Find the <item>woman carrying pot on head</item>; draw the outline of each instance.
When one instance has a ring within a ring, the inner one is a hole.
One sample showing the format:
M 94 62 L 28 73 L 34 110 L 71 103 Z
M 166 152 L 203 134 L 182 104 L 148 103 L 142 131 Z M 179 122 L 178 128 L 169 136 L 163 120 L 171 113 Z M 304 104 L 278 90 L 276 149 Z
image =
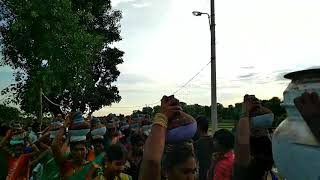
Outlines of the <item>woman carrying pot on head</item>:
M 92 149 L 90 150 L 89 151 L 87 158 L 88 161 L 92 161 L 96 159 L 96 158 L 100 156 L 104 156 L 104 149 L 105 145 L 104 136 L 106 134 L 107 130 L 105 126 L 106 125 L 103 125 L 99 119 L 95 117 L 93 117 L 91 121 L 91 125 L 90 140 L 91 141 Z
M 54 158 L 60 169 L 60 175 L 62 179 L 84 179 L 86 172 L 92 164 L 86 160 L 88 149 L 86 145 L 86 136 L 90 130 L 90 125 L 86 122 L 85 122 L 80 111 L 72 114 L 71 119 L 67 118 L 66 123 L 60 129 L 52 143 L 52 150 Z M 68 134 L 70 137 L 70 156 L 67 158 L 61 148 L 64 142 L 63 141 L 63 137 L 66 133 L 66 129 L 68 126 L 69 130 Z M 69 128 L 70 122 L 71 120 L 71 124 Z
M 233 172 L 233 180 L 276 180 L 278 179 L 271 170 L 274 164 L 272 152 L 272 147 L 271 140 L 269 135 L 268 130 L 272 125 L 273 119 L 274 117 L 272 112 L 268 109 L 262 106 L 259 100 L 253 95 L 246 95 L 242 104 L 242 114 L 237 126 L 235 142 L 235 162 Z
M 190 116 L 182 112 L 182 109 L 178 100 L 172 96 L 168 97 L 164 96 L 161 101 L 160 113 L 155 115 L 152 127 L 151 132 L 145 144 L 143 158 L 140 170 L 139 179 L 142 180 L 160 180 L 161 178 L 171 180 L 195 180 L 196 173 L 196 163 L 193 146 L 188 140 L 192 138 L 197 130 L 196 121 Z
M 53 154 L 51 148 L 52 142 L 55 138 L 59 130 L 63 125 L 63 124 L 60 120 L 62 119 L 54 119 L 48 127 L 47 129 L 49 132 L 44 131 L 44 135 L 41 136 L 38 141 L 38 146 L 40 149 L 41 153 L 31 162 L 31 166 L 35 167 L 32 172 L 34 179 L 38 178 L 39 179 L 54 180 L 58 180 L 60 179 L 59 168 L 57 164 L 54 160 Z M 68 153 L 64 150 L 67 149 L 67 145 L 68 144 L 64 143 L 62 149 L 61 147 L 63 155 Z M 62 141 L 66 141 L 64 136 Z
M 26 133 L 25 132 L 21 127 L 17 126 L 13 130 L 11 129 L 7 130 L 5 137 L 1 140 L 0 145 L 0 153 L 3 153 L 5 157 L 6 161 L 6 162 L 5 166 L 7 166 L 7 175 L 6 179 L 9 180 L 27 180 L 29 177 L 29 164 L 32 158 L 33 157 L 39 153 L 39 150 L 37 146 L 33 144 L 30 138 L 26 137 Z M 26 153 L 24 147 L 25 149 L 27 142 L 32 149 L 32 152 L 28 152 Z M 8 149 L 6 145 L 9 141 L 9 147 Z

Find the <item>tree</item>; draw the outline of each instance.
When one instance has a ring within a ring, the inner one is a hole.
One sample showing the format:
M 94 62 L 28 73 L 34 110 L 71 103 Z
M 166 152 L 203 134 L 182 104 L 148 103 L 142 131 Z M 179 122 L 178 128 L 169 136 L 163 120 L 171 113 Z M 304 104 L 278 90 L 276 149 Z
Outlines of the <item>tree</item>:
M 183 102 L 180 102 L 181 108 L 182 106 L 183 111 L 192 116 L 195 118 L 197 118 L 199 116 L 204 116 L 208 118 L 210 118 L 211 112 L 210 107 L 208 106 L 204 106 L 197 104 L 189 105 Z
M 119 116 L 118 117 L 121 122 L 125 122 L 126 121 L 125 116 L 124 114 L 119 114 Z
M 267 101 L 262 101 L 263 105 L 270 109 L 275 115 L 276 116 L 280 116 L 284 114 L 285 114 L 285 110 L 281 105 L 282 102 L 281 101 L 278 97 L 275 97 L 271 98 L 271 99 Z
M 121 40 L 120 33 L 120 21 L 122 17 L 121 12 L 117 10 L 112 10 L 111 4 L 111 0 L 72 0 L 73 11 L 77 13 L 80 18 L 80 24 L 86 27 L 87 32 L 94 34 L 102 38 L 103 43 L 95 57 L 95 60 L 92 64 L 93 71 L 89 71 L 94 83 L 86 89 L 85 93 L 80 93 L 79 96 L 84 95 L 84 100 L 77 100 L 80 106 L 84 107 L 86 105 L 90 105 L 90 113 L 101 108 L 104 105 L 110 105 L 114 102 L 119 102 L 121 99 L 117 87 L 110 84 L 116 80 L 120 73 L 116 66 L 117 65 L 123 62 L 122 57 L 124 53 L 116 48 L 109 46 L 113 43 Z M 80 98 L 77 95 L 75 99 Z M 76 95 L 78 93 L 72 93 Z M 82 103 L 87 102 L 89 103 Z
M 143 107 L 142 112 L 144 114 L 150 116 L 152 116 L 153 112 L 153 108 L 151 107 Z
M 274 126 L 278 126 L 286 117 L 286 113 L 285 108 L 282 107 L 281 104 L 282 103 L 279 97 L 274 97 L 269 100 L 263 100 L 262 103 L 265 107 L 269 108 L 274 114 L 275 119 L 274 122 Z
M 16 108 L 7 106 L 1 104 L 0 107 L 0 123 L 4 123 L 8 125 L 10 123 L 14 121 L 16 121 L 20 119 L 21 112 Z
M 235 105 L 229 105 L 228 107 L 224 107 L 221 103 L 217 103 L 217 111 L 219 120 L 219 123 L 224 122 L 230 123 L 234 122 L 234 124 L 236 124 L 240 118 L 242 107 L 242 103 L 235 103 Z M 275 116 L 274 125 L 275 126 L 279 125 L 286 117 L 286 113 L 285 109 L 281 106 L 281 101 L 278 97 L 274 97 L 269 100 L 262 100 L 262 105 L 268 108 L 273 112 Z M 181 108 L 182 106 L 183 111 L 195 117 L 202 115 L 203 115 L 209 119 L 210 119 L 211 115 L 211 107 L 209 106 L 204 106 L 196 104 L 190 105 L 187 104 L 183 102 L 180 102 Z M 153 115 L 156 113 L 160 112 L 160 106 L 157 106 L 153 107 Z
M 156 106 L 154 106 L 153 109 L 153 117 L 156 113 L 160 113 L 160 106 L 158 105 Z
M 241 113 L 242 109 L 242 103 L 236 103 L 234 109 L 235 113 L 234 114 L 234 118 L 235 120 L 239 120 L 240 118 Z
M 218 103 L 217 104 L 217 108 L 218 120 L 219 120 L 223 119 L 224 115 L 224 108 L 222 104 Z
M 181 105 L 182 109 L 185 109 L 187 106 L 188 105 L 184 102 L 180 102 L 180 107 Z
M 226 111 L 225 119 L 226 118 L 228 120 L 232 119 L 234 115 L 234 109 L 233 105 L 229 105 Z
M 121 12 L 112 10 L 110 4 L 110 0 L 59 0 L 61 1 L 51 0 L 44 1 L 40 0 L 3 0 L 0 5 L 0 16 L 4 23 L 0 23 L 0 29 L 3 59 L 2 60 L 2 65 L 8 65 L 17 71 L 15 74 L 16 83 L 5 89 L 2 93 L 13 93 L 12 98 L 7 101 L 21 104 L 21 109 L 34 114 L 38 112 L 39 107 L 39 103 L 40 88 L 42 88 L 47 97 L 74 110 L 79 108 L 82 112 L 87 110 L 91 113 L 100 108 L 121 100 L 117 87 L 110 84 L 116 80 L 120 73 L 116 66 L 122 62 L 123 52 L 114 47 L 110 47 L 111 43 L 121 40 L 120 33 L 120 26 Z M 49 111 L 59 113 L 60 109 L 45 101 L 45 111 Z
M 208 117 L 206 118 L 211 119 L 211 106 L 204 106 L 204 111 L 205 117 Z

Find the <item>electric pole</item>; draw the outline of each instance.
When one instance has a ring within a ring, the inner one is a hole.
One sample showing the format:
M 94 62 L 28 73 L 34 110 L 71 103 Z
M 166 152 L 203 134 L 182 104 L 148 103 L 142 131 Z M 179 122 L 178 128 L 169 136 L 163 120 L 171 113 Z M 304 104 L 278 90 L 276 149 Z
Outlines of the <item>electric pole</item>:
M 216 52 L 215 33 L 215 7 L 214 0 L 211 0 L 211 21 L 210 25 L 211 37 L 211 113 L 212 129 L 212 133 L 213 133 L 217 130 L 218 126 L 217 107 L 217 93 L 216 74 Z

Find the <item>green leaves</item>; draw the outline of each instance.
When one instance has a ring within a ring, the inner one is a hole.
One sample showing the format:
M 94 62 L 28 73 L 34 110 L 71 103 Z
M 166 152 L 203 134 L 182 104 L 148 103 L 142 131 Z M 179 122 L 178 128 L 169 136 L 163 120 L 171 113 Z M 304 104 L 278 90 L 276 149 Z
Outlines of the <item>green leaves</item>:
M 41 87 L 46 95 L 55 100 L 59 104 L 64 104 L 74 110 L 80 107 L 83 112 L 88 108 L 92 111 L 98 110 L 105 105 L 110 105 L 115 102 L 119 102 L 121 98 L 118 91 L 117 87 L 110 84 L 116 80 L 120 73 L 116 66 L 123 62 L 122 57 L 124 53 L 116 48 L 108 48 L 109 44 L 120 39 L 120 26 L 121 12 L 112 10 L 110 4 L 110 0 L 88 0 L 84 1 L 80 0 L 27 0 L 4 0 L 0 7 L 0 17 L 4 17 L 4 23 L 0 25 L 1 40 L 3 57 L 2 61 L 4 65 L 8 65 L 20 73 L 16 75 L 16 83 L 2 93 L 14 93 L 15 97 L 11 100 L 19 103 L 22 109 L 28 112 L 36 114 L 39 109 L 39 88 Z M 56 109 L 49 103 L 45 101 L 45 111 L 56 111 Z M 43 61 L 47 62 L 44 67 Z
M 31 11 L 31 17 L 36 18 L 39 16 L 37 12 L 33 11 Z
M 8 125 L 9 125 L 10 122 L 15 121 L 19 119 L 21 114 L 19 110 L 17 108 L 5 106 L 6 105 L 0 105 L 0 114 L 1 114 L 0 118 L 0 122 L 1 124 L 4 123 Z

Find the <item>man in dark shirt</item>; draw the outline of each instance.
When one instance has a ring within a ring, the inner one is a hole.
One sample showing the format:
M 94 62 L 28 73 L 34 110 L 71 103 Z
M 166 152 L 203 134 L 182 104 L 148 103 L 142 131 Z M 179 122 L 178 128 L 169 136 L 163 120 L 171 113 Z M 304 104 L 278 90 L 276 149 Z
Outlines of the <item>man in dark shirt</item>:
M 194 148 L 195 146 L 196 157 L 198 161 L 199 165 L 199 180 L 206 180 L 208 168 L 209 170 L 211 163 L 211 158 L 214 150 L 213 149 L 213 139 L 212 137 L 208 135 L 208 120 L 204 117 L 199 117 L 195 120 L 197 120 L 197 124 L 198 128 L 197 133 L 199 137 L 199 138 L 195 143 Z

